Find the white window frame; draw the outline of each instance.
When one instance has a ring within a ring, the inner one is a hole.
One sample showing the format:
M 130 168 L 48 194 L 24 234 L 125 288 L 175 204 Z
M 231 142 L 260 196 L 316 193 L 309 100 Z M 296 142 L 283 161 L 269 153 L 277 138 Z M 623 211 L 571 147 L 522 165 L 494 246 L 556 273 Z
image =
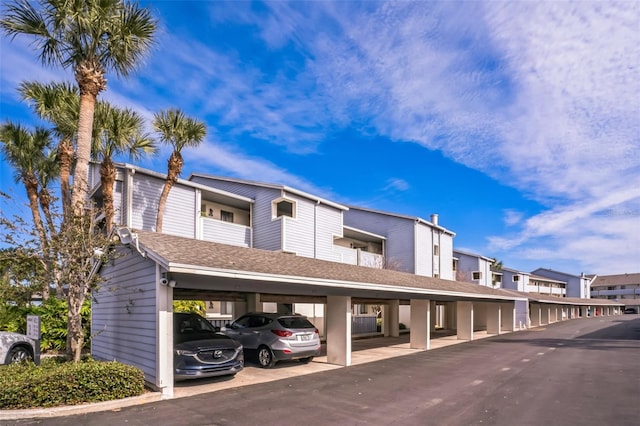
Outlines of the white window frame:
M 277 219 L 281 217 L 285 217 L 296 218 L 297 216 L 297 202 L 294 200 L 285 197 L 281 197 L 272 201 L 272 218 Z M 283 215 L 278 216 L 278 205 L 282 202 L 286 202 L 292 204 L 292 212 L 291 216 Z
M 472 280 L 478 281 L 482 279 L 482 272 L 480 271 L 473 271 L 472 274 Z

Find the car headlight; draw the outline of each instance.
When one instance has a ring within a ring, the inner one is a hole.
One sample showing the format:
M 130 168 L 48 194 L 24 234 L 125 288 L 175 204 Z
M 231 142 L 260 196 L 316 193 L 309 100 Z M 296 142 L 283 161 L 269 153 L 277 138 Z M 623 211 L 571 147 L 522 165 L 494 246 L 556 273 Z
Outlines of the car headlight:
M 182 356 L 196 356 L 197 354 L 197 352 L 189 350 L 180 349 L 176 349 L 176 354 Z

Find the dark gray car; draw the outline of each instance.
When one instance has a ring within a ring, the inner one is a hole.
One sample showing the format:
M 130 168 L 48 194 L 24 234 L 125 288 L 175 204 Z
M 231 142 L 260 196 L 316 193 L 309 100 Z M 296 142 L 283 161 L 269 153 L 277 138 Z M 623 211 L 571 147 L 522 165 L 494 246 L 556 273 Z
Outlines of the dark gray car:
M 217 332 L 214 328 L 206 319 L 199 315 L 190 313 L 174 313 L 174 371 L 175 379 L 179 380 L 226 375 L 234 375 L 242 370 L 244 366 L 244 356 L 242 344 Z
M 222 329 L 222 333 L 240 342 L 246 350 L 255 351 L 259 365 L 264 368 L 272 367 L 277 361 L 296 359 L 307 363 L 320 353 L 320 341 L 318 329 L 304 316 L 298 315 L 287 315 L 272 313 L 257 312 L 244 315 Z

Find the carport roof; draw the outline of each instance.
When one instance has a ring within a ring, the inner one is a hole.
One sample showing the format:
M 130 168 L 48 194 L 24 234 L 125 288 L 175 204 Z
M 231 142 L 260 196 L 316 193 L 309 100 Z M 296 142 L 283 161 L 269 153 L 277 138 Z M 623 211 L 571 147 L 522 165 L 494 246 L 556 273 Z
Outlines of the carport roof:
M 138 236 L 139 245 L 146 255 L 170 272 L 200 275 L 244 278 L 253 280 L 276 281 L 323 286 L 406 294 L 408 299 L 414 294 L 424 296 L 432 295 L 443 296 L 456 300 L 519 300 L 525 298 L 504 291 L 468 283 L 421 276 L 408 273 L 346 264 L 303 257 L 287 253 L 235 246 L 147 231 L 135 230 Z
M 590 305 L 595 306 L 622 306 L 622 303 L 613 300 L 601 299 L 586 299 L 570 297 L 559 297 L 535 293 L 530 293 L 507 289 L 503 291 L 529 299 L 532 302 L 552 304 L 571 305 L 577 305 L 586 306 Z

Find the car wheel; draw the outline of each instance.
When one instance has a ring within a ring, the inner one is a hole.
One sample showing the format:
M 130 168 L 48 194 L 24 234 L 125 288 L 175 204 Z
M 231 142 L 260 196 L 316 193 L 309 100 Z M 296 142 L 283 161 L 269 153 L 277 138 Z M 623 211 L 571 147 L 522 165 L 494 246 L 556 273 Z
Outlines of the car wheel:
M 300 362 L 304 364 L 306 364 L 312 361 L 313 360 L 313 356 L 309 356 L 311 357 L 307 357 L 299 359 Z
M 266 346 L 260 346 L 257 353 L 258 363 L 261 368 L 272 368 L 275 364 L 275 360 L 272 351 Z
M 30 352 L 25 348 L 23 347 L 15 347 L 9 352 L 8 357 L 8 363 L 16 363 L 31 360 L 32 356 Z

